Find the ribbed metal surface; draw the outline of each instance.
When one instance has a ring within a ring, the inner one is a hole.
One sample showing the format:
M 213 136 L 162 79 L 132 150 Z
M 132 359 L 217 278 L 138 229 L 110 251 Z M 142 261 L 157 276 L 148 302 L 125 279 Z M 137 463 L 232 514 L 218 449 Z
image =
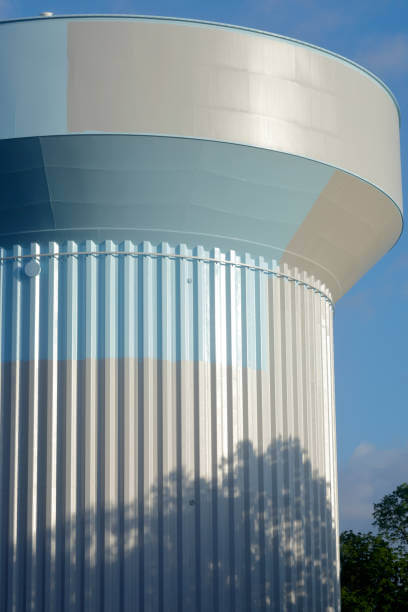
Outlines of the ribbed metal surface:
M 152 244 L 72 242 L 3 251 L 0 268 L 1 348 L 0 478 L 3 502 L 0 506 L 0 610 L 236 610 L 339 610 L 337 531 L 337 496 L 332 343 L 332 309 L 325 287 L 297 270 L 281 269 L 275 263 L 231 253 Z M 24 272 L 29 253 L 40 258 L 41 273 L 31 277 Z

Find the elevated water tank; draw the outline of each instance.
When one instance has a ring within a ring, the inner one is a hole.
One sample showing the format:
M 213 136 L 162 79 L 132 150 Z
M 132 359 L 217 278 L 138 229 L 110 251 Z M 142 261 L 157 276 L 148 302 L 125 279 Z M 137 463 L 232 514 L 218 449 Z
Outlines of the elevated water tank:
M 243 28 L 168 18 L 81 16 L 11 21 L 0 23 L 0 484 L 0 610 L 139 610 L 143 611 L 339 610 L 338 524 L 333 361 L 333 305 L 398 239 L 402 225 L 398 110 L 391 93 L 376 77 L 345 59 L 305 43 Z

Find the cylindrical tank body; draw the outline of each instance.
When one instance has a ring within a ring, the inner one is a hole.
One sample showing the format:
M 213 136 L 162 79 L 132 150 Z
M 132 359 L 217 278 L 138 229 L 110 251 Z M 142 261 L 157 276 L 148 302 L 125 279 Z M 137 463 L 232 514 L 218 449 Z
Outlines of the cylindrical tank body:
M 158 18 L 72 17 L 0 23 L 0 334 L 1 340 L 0 411 L 0 610 L 133 610 L 158 611 L 339 610 L 337 492 L 333 362 L 333 303 L 397 240 L 402 226 L 398 112 L 391 94 L 373 75 L 335 55 L 289 39 L 233 27 Z

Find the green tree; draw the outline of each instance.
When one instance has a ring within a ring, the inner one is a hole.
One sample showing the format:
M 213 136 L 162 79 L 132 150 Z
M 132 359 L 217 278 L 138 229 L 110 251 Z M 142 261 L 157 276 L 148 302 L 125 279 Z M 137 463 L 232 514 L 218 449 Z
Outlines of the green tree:
M 371 533 L 355 533 L 351 531 L 346 531 L 341 534 L 340 540 L 341 548 L 341 595 L 343 612 L 360 611 L 364 612 L 396 610 L 406 610 L 408 605 L 408 586 L 406 578 L 403 574 L 404 569 L 398 554 L 381 536 L 377 536 Z
M 340 535 L 341 558 L 341 595 L 343 612 L 353 611 L 371 612 L 392 610 L 396 612 L 408 610 L 408 483 L 403 483 L 392 493 L 383 497 L 379 503 L 374 504 L 373 523 L 378 529 L 378 535 L 371 533 L 357 533 L 346 531 Z
M 384 496 L 380 502 L 374 505 L 374 510 L 373 515 L 374 519 L 373 524 L 378 527 L 379 533 L 402 553 L 407 555 L 408 551 L 408 484 L 404 483 L 399 486 L 391 494 Z

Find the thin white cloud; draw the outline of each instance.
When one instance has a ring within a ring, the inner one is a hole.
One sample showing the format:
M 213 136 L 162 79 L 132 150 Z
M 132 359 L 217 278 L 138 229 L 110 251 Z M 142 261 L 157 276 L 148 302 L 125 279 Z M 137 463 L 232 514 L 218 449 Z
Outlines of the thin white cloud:
M 248 11 L 248 17 L 259 16 L 268 21 L 264 29 L 292 36 L 318 44 L 323 31 L 327 35 L 340 30 L 348 24 L 354 23 L 351 13 L 336 5 L 323 7 L 318 0 L 247 0 Z
M 131 13 L 132 12 L 132 8 L 133 2 L 129 0 L 114 0 L 111 4 L 111 9 L 112 13 L 116 13 L 127 12 Z
M 4 19 L 10 17 L 12 14 L 12 8 L 13 8 L 10 0 L 0 0 L 0 19 Z
M 350 23 L 352 19 L 351 15 L 347 11 L 330 9 L 326 10 L 320 10 L 315 12 L 307 19 L 299 21 L 295 27 L 298 37 L 302 39 L 318 39 L 323 32 L 327 35 L 339 31 Z
M 391 492 L 400 484 L 408 481 L 408 447 L 391 449 L 378 449 L 373 445 L 363 441 L 355 450 L 347 465 L 339 473 L 339 497 L 341 530 L 352 529 L 356 531 L 363 531 L 374 530 L 372 523 L 373 504 L 381 500 L 383 496 Z
M 342 310 L 353 312 L 356 316 L 361 315 L 365 318 L 373 318 L 375 314 L 375 297 L 370 289 L 360 289 L 362 290 L 345 295 L 340 302 Z
M 408 54 L 408 35 L 400 33 L 384 38 L 379 41 L 378 38 L 367 43 L 364 49 L 359 52 L 358 61 L 365 66 L 377 73 L 390 77 L 397 77 L 408 73 L 408 64 L 407 60 Z

